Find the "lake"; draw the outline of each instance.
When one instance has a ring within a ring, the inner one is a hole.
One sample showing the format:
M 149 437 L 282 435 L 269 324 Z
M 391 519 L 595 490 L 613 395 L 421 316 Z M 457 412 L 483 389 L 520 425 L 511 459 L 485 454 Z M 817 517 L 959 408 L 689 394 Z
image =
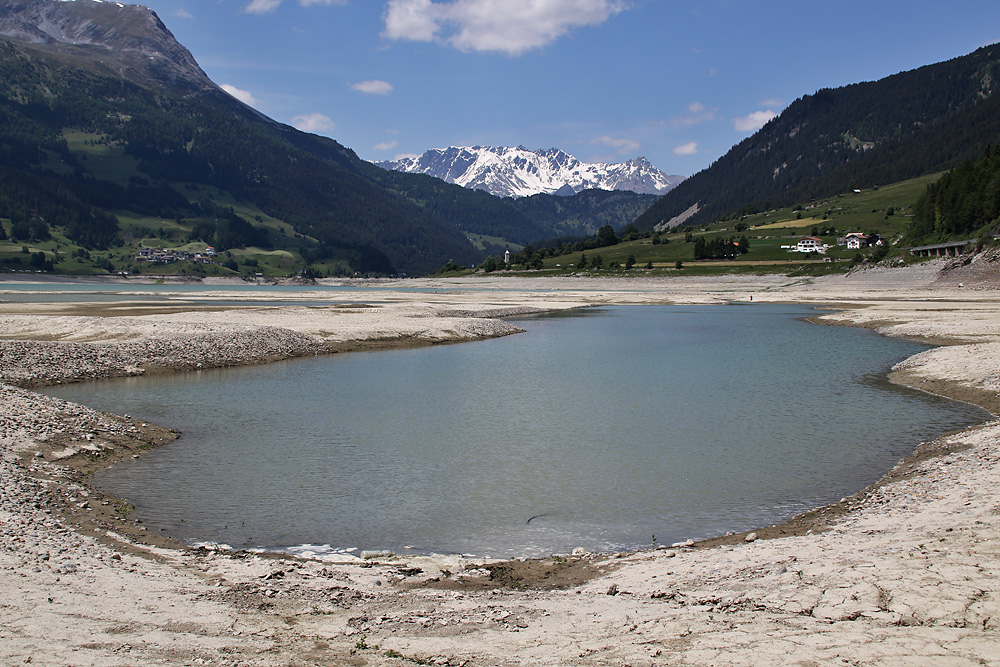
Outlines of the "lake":
M 46 393 L 183 431 L 178 441 L 95 475 L 95 484 L 132 501 L 145 526 L 191 543 L 213 542 L 335 557 L 358 549 L 387 549 L 404 553 L 462 553 L 496 557 L 536 556 L 573 550 L 612 551 L 706 537 L 768 525 L 846 496 L 873 482 L 925 440 L 987 418 L 985 411 L 889 384 L 884 376 L 892 364 L 927 347 L 860 329 L 813 325 L 801 319 L 816 312 L 798 305 L 743 305 L 721 306 L 616 306 L 517 320 L 527 333 L 475 343 L 325 356 L 250 367 L 106 381 L 45 389 Z

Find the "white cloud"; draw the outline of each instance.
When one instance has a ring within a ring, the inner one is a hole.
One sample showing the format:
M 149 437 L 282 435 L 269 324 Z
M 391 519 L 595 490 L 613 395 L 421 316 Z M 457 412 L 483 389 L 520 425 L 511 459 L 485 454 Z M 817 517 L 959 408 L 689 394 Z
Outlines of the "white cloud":
M 500 52 L 514 55 L 545 46 L 578 27 L 599 25 L 615 14 L 628 9 L 625 0 L 453 0 L 447 1 L 419 0 L 389 0 L 383 17 L 385 26 L 382 36 L 393 40 L 434 41 L 452 46 L 462 51 Z
M 175 17 L 183 19 L 192 19 L 193 15 L 188 11 L 184 9 L 177 9 L 170 14 Z
M 673 154 L 680 156 L 685 156 L 696 155 L 698 152 L 698 142 L 690 142 L 685 144 L 678 146 L 673 149 Z
M 735 129 L 740 132 L 754 132 L 760 129 L 769 121 L 778 115 L 769 109 L 762 111 L 757 111 L 752 113 L 747 116 L 734 119 L 733 124 Z
M 784 106 L 784 102 L 782 100 L 775 98 L 770 98 L 768 99 L 761 100 L 758 104 L 759 107 L 764 108 L 776 107 L 780 108 Z
M 631 139 L 619 138 L 614 138 L 606 135 L 591 140 L 591 143 L 600 145 L 615 149 L 618 154 L 629 154 L 636 153 L 641 147 L 640 143 Z
M 440 27 L 438 23 L 443 17 L 443 12 L 439 6 L 434 4 L 429 0 L 390 0 L 383 16 L 385 27 L 383 35 L 391 40 L 406 39 L 417 41 L 433 41 Z
M 257 99 L 248 91 L 239 89 L 229 84 L 221 84 L 220 86 L 223 90 L 243 103 L 253 107 L 258 108 L 262 105 L 261 101 Z
M 350 88 L 355 91 L 375 95 L 386 95 L 392 92 L 394 88 L 392 84 L 381 80 L 368 80 L 366 81 L 358 82 L 351 85 Z
M 688 105 L 686 115 L 677 116 L 669 120 L 672 127 L 688 127 L 710 121 L 715 119 L 718 112 L 718 108 L 709 109 L 699 102 L 695 101 Z
M 251 14 L 262 14 L 270 12 L 276 9 L 281 4 L 282 0 L 252 0 L 244 11 Z
M 327 116 L 317 112 L 295 116 L 292 120 L 292 124 L 295 128 L 305 132 L 318 133 L 331 130 L 335 128 L 334 122 Z
M 391 141 L 383 142 L 376 144 L 373 148 L 378 151 L 389 151 L 395 149 L 398 145 L 398 141 Z
M 284 0 L 251 0 L 244 11 L 251 14 L 263 14 L 271 12 L 278 8 Z M 325 5 L 343 5 L 347 3 L 347 0 L 299 0 L 299 4 L 304 7 L 316 4 Z

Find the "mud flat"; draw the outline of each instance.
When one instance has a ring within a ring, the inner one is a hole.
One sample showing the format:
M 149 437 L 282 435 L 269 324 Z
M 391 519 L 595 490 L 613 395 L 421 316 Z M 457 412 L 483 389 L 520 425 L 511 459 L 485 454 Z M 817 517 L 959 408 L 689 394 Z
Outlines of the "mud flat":
M 127 499 L 110 498 L 87 484 L 88 472 L 170 441 L 172 431 L 127 417 L 104 414 L 31 392 L 23 387 L 101 377 L 249 363 L 342 350 L 463 341 L 517 332 L 500 315 L 610 303 L 716 303 L 736 301 L 795 301 L 828 308 L 818 319 L 943 344 L 898 364 L 892 378 L 933 392 L 977 403 L 997 414 L 1000 403 L 1000 289 L 986 266 L 933 264 L 813 280 L 782 277 L 624 280 L 491 278 L 419 282 L 425 291 L 388 290 L 377 305 L 362 303 L 357 291 L 337 295 L 338 306 L 254 308 L 0 303 L 0 623 L 0 663 L 54 665 L 800 665 L 1000 665 L 1000 421 L 991 422 L 928 442 L 875 486 L 789 523 L 721 540 L 626 554 L 568 554 L 541 560 L 490 562 L 449 557 L 405 559 L 382 553 L 335 563 L 240 552 L 186 549 L 130 520 Z

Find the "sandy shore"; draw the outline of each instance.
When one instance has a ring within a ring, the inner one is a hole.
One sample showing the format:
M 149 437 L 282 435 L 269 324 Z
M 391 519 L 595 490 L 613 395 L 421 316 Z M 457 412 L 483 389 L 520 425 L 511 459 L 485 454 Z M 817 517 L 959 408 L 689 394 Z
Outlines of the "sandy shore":
M 967 265 L 939 263 L 820 279 L 749 277 L 596 280 L 505 278 L 379 282 L 379 297 L 349 289 L 330 295 L 332 306 L 230 307 L 172 303 L 7 304 L 0 282 L 0 645 L 0 663 L 44 665 L 756 665 L 1000 665 L 1000 422 L 995 421 L 929 442 L 876 486 L 790 524 L 724 540 L 628 554 L 581 555 L 522 562 L 496 563 L 447 558 L 376 558 L 336 564 L 241 553 L 182 549 L 130 519 L 128 503 L 87 486 L 88 472 L 168 442 L 174 433 L 127 417 L 104 414 L 33 393 L 26 387 L 101 377 L 242 364 L 345 350 L 465 341 L 517 332 L 501 315 L 611 303 L 703 303 L 789 301 L 832 307 L 817 319 L 943 344 L 898 364 L 892 379 L 1000 412 L 1000 286 L 995 263 L 978 260 Z

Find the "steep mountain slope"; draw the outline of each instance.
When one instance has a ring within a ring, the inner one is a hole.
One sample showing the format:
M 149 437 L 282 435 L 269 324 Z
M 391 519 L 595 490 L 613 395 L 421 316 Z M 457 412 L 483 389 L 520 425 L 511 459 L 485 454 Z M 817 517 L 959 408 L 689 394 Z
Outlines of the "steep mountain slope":
M 564 195 L 578 193 L 586 189 L 627 190 L 643 194 L 665 194 L 684 178 L 680 176 L 668 176 L 641 157 L 620 164 L 585 163 L 558 149 L 532 151 L 522 147 L 478 147 L 454 147 L 430 150 L 418 157 L 376 163 L 384 168 L 411 173 L 427 174 L 467 188 L 482 190 L 501 197 L 523 197 L 542 193 Z
M 86 61 L 137 83 L 183 84 L 202 89 L 214 86 L 187 49 L 180 45 L 153 12 L 145 7 L 98 0 L 74 0 L 59 2 L 23 0 L 6 0 L 0 7 L 0 34 L 15 40 L 53 48 L 69 55 L 75 51 Z
M 949 168 L 964 159 L 976 159 L 987 145 L 1000 142 L 1000 45 L 992 45 L 960 58 L 887 77 L 878 81 L 825 90 L 800 98 L 751 137 L 741 142 L 707 169 L 682 182 L 635 222 L 642 229 L 680 224 L 685 221 L 696 224 L 751 210 L 762 210 L 858 188 L 894 182 Z
M 80 243 L 120 244 L 124 233 L 117 221 L 127 218 L 169 218 L 191 237 L 221 246 L 277 244 L 310 259 L 342 257 L 353 270 L 420 273 L 435 269 L 450 260 L 470 264 L 483 256 L 468 239 L 469 226 L 484 220 L 500 236 L 529 240 L 540 229 L 504 201 L 421 175 L 392 174 L 359 159 L 351 150 L 330 139 L 304 133 L 267 118 L 217 88 L 149 8 L 93 0 L 15 0 L 0 7 L 0 218 L 38 217 L 41 223 L 66 227 Z M 227 210 L 233 200 L 274 219 L 270 233 L 255 221 Z M 87 229 L 99 219 L 101 230 Z M 232 224 L 219 225 L 220 214 Z

